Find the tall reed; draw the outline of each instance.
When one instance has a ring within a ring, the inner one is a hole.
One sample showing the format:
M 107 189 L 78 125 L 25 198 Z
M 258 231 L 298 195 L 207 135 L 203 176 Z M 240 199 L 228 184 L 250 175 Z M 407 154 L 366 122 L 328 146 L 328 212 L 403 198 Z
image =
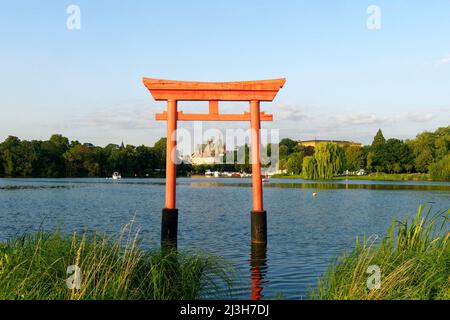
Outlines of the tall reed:
M 421 206 L 415 216 L 410 220 L 398 221 L 394 219 L 384 238 L 378 243 L 372 239 L 363 237 L 362 241 L 357 239 L 355 249 L 333 263 L 325 274 L 318 282 L 317 289 L 311 291 L 311 298 L 318 299 L 450 299 L 450 271 L 449 218 L 450 210 L 432 215 Z M 374 266 L 380 271 L 379 286 L 371 286 L 370 284 L 373 279 Z
M 141 248 L 138 234 L 132 235 L 130 229 L 126 232 L 122 232 L 118 239 L 112 240 L 104 235 L 94 234 L 73 234 L 69 236 L 61 235 L 59 230 L 51 234 L 43 232 L 19 237 L 6 243 L 0 243 L 0 299 L 71 299 L 75 300 L 96 299 L 196 299 L 207 296 L 212 298 L 216 294 L 222 294 L 231 287 L 230 267 L 221 259 L 196 253 L 181 252 L 173 250 L 150 250 L 146 251 Z M 81 270 L 79 286 L 75 285 L 73 274 L 67 273 L 68 266 L 77 266 Z

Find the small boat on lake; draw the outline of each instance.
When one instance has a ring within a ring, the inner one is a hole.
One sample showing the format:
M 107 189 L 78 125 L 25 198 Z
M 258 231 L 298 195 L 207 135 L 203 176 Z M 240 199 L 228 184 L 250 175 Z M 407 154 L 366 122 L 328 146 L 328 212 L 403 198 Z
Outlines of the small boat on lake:
M 118 172 L 114 172 L 112 176 L 112 179 L 115 180 L 120 180 L 122 178 L 120 173 Z

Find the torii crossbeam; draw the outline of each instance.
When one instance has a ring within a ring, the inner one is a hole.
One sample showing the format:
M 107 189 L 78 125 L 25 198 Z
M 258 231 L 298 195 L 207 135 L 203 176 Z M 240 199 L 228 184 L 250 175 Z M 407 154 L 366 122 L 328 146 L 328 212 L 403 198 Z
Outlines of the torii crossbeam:
M 266 212 L 263 208 L 260 150 L 260 121 L 273 121 L 273 116 L 260 111 L 260 101 L 272 101 L 285 83 L 285 79 L 233 82 L 197 82 L 168 80 L 145 78 L 142 80 L 156 101 L 167 101 L 167 111 L 157 114 L 155 118 L 167 122 L 166 186 L 165 207 L 163 211 L 161 231 L 161 244 L 170 244 L 176 246 L 177 240 L 178 210 L 176 206 L 176 168 L 174 156 L 176 149 L 176 137 L 177 121 L 250 121 L 251 127 L 251 146 L 253 209 L 251 213 L 252 237 L 252 243 L 267 244 L 267 223 Z M 177 110 L 177 101 L 209 101 L 209 114 L 186 114 Z M 219 101 L 247 101 L 250 105 L 250 111 L 242 114 L 219 114 Z

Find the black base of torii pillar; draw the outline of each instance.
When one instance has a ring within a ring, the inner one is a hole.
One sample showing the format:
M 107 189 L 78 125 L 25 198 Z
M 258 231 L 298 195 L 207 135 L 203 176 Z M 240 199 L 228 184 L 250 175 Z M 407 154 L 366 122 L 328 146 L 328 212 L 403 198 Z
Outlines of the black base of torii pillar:
M 263 245 L 267 245 L 267 213 L 264 209 L 263 211 L 251 211 L 251 242 L 254 244 Z
M 162 208 L 161 232 L 161 246 L 166 248 L 170 247 L 177 248 L 178 223 L 178 209 Z

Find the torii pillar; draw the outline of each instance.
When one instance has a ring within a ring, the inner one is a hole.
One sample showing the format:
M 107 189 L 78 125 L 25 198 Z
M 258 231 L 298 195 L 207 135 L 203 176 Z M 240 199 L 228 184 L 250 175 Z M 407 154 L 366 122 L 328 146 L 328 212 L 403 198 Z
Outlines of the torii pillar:
M 251 243 L 266 245 L 267 241 L 267 214 L 263 207 L 263 198 L 261 172 L 260 143 L 260 121 L 272 121 L 273 116 L 260 111 L 260 101 L 272 101 L 285 83 L 286 79 L 281 79 L 235 82 L 199 82 L 179 81 L 144 78 L 143 82 L 155 100 L 160 101 L 167 101 L 167 111 L 156 115 L 156 120 L 167 121 L 166 185 L 165 206 L 162 211 L 161 238 L 162 245 L 177 246 L 178 210 L 176 206 L 176 137 L 177 121 L 249 121 L 251 126 L 251 147 L 253 207 L 251 213 Z M 177 109 L 177 101 L 209 101 L 209 114 L 185 114 Z M 250 111 L 243 114 L 219 114 L 219 101 L 247 101 L 250 105 Z

